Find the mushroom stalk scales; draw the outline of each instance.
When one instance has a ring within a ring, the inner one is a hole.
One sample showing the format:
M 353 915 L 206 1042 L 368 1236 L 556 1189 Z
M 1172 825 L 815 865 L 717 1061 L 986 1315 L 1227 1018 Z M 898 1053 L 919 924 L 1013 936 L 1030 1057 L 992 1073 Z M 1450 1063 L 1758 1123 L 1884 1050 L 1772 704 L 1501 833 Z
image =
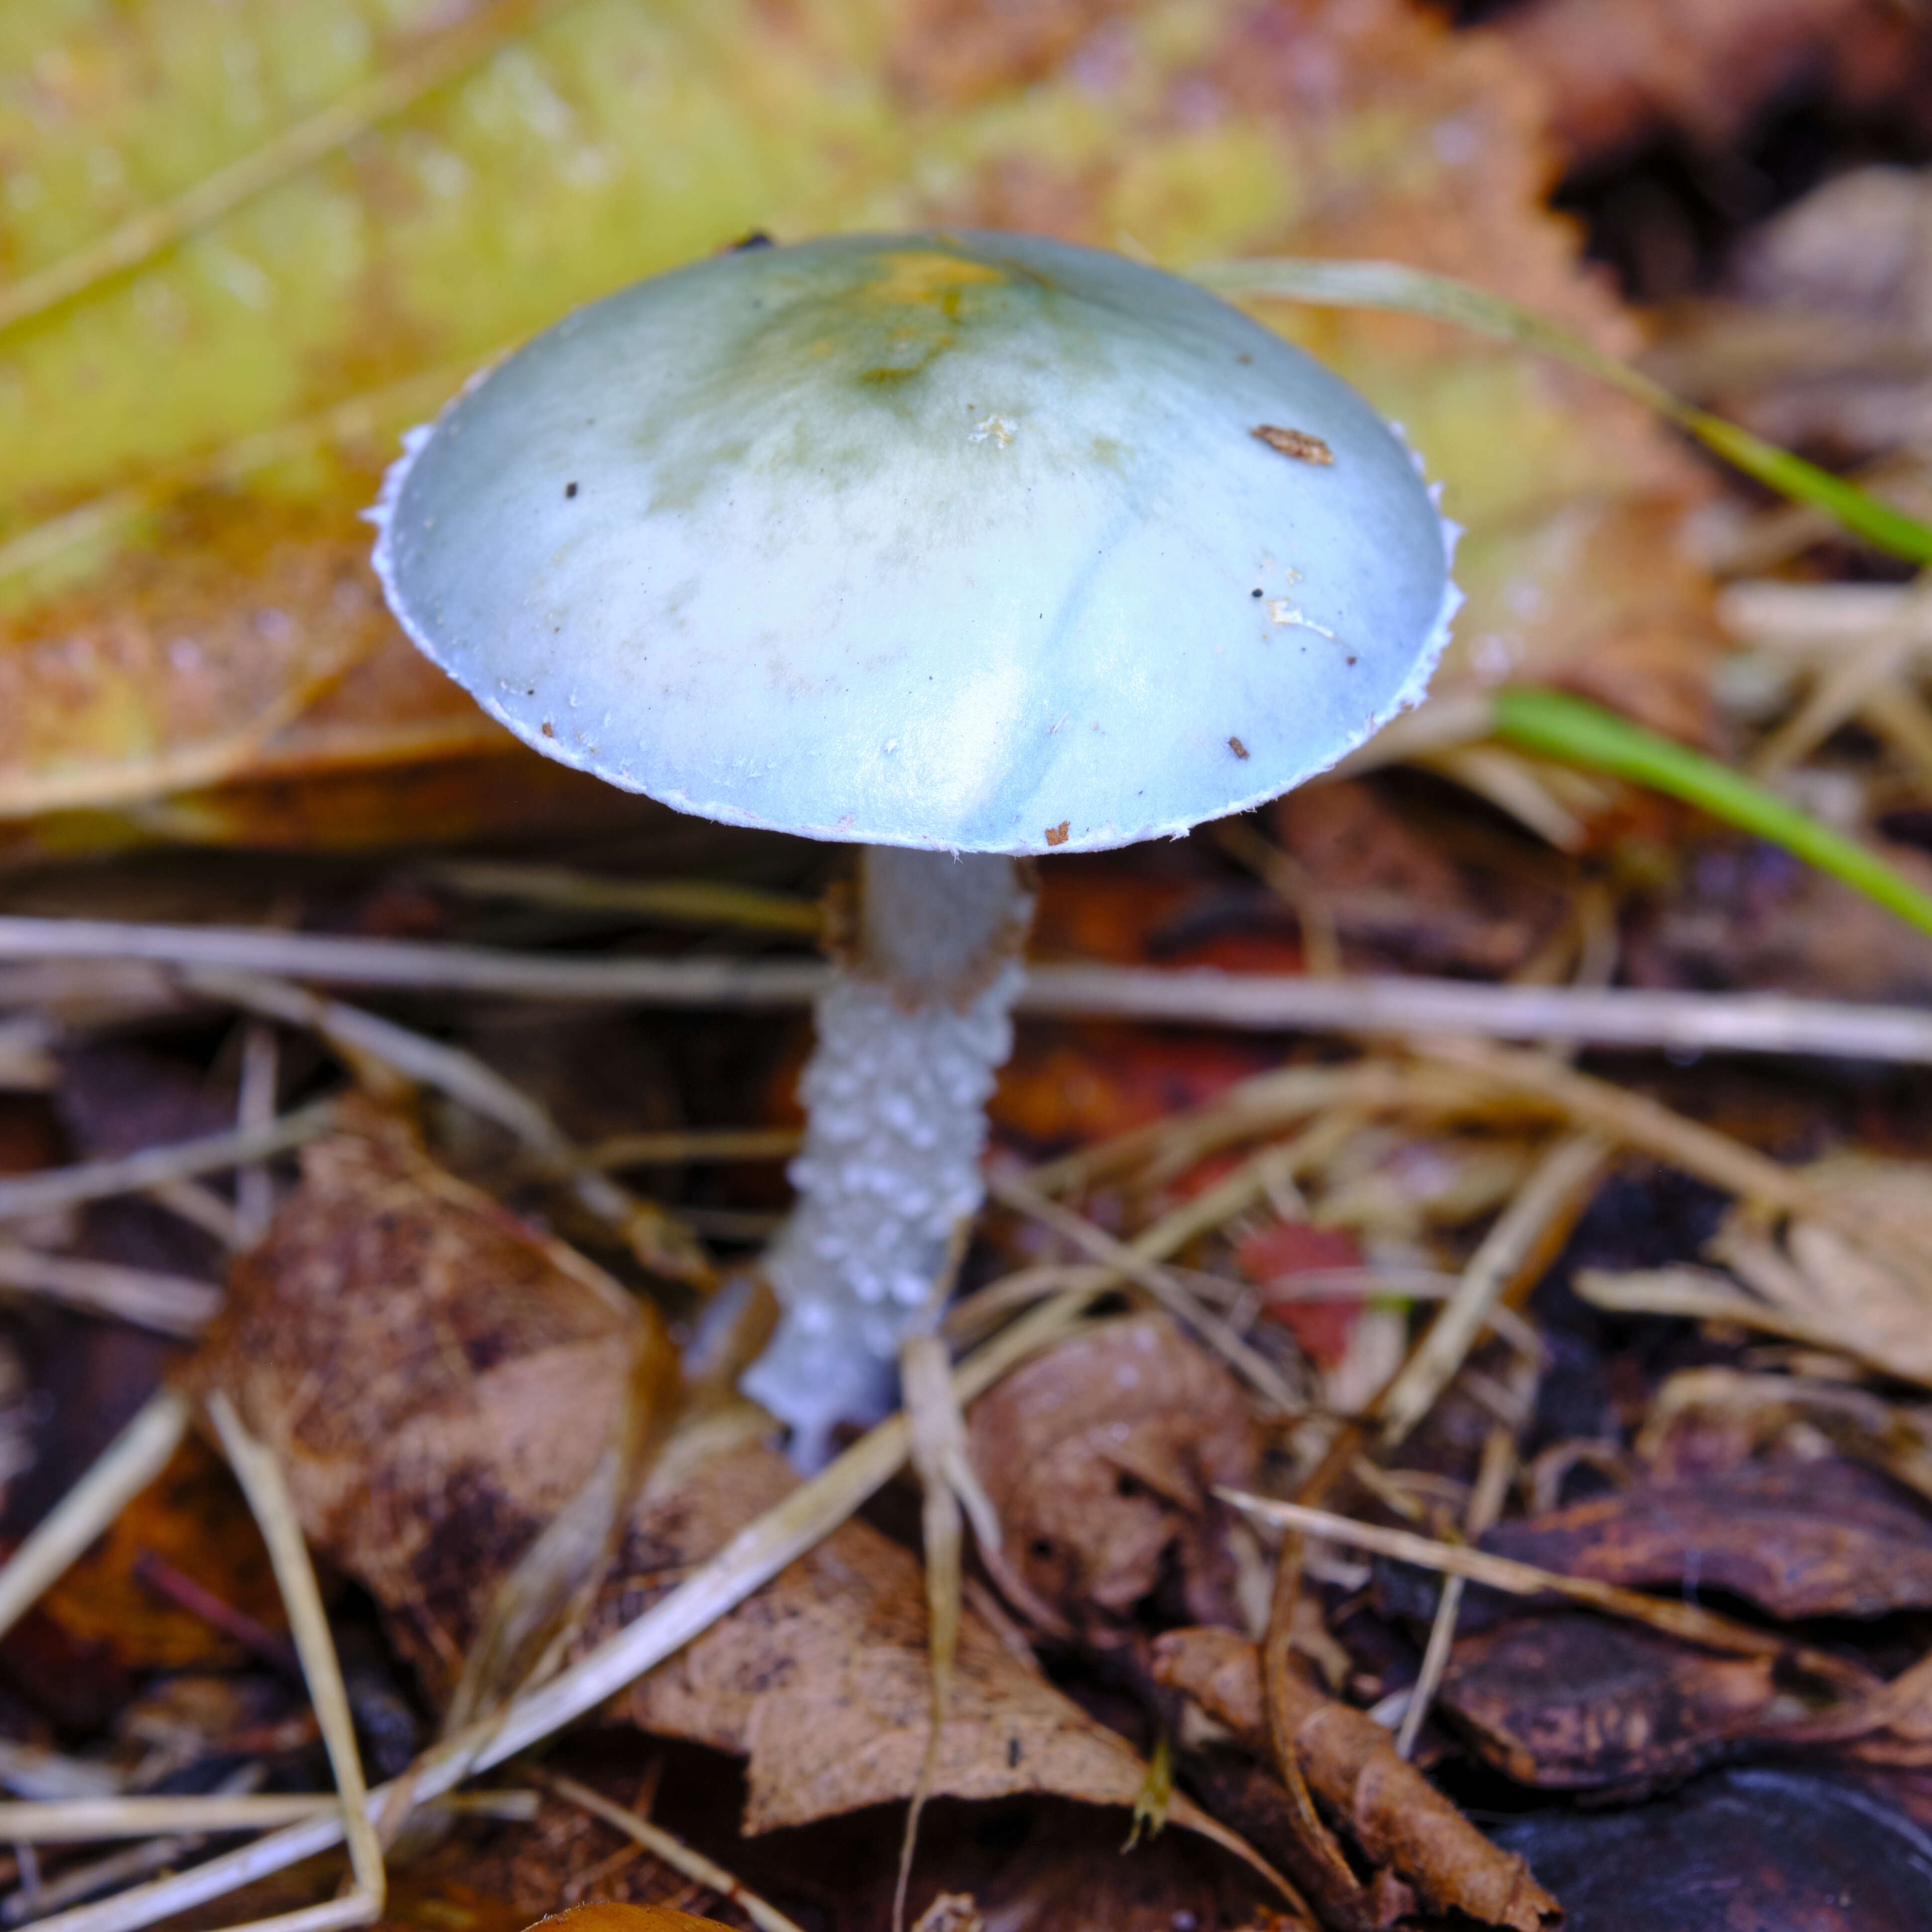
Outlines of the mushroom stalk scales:
M 1018 954 L 1033 907 L 1030 881 L 1012 859 L 871 847 L 864 850 L 856 933 L 841 970 L 817 1006 L 817 1044 L 800 1087 L 807 1116 L 805 1144 L 790 1170 L 799 1202 L 766 1258 L 766 1272 L 783 1311 L 777 1334 L 745 1379 L 746 1390 L 792 1426 L 794 1457 L 808 1466 L 821 1459 L 832 1425 L 842 1418 L 871 1418 L 887 1405 L 902 1338 L 938 1318 L 935 1291 L 956 1226 L 980 1207 L 986 1104 L 1012 1042 L 1010 1010 L 1023 975 Z

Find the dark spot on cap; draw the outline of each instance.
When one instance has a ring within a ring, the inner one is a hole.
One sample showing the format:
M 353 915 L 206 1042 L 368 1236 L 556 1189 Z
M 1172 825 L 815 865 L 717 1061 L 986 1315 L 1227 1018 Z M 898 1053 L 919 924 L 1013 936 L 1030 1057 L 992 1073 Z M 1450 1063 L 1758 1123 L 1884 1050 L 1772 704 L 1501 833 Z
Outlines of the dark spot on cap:
M 1321 438 L 1298 430 L 1270 424 L 1262 424 L 1250 431 L 1252 436 L 1277 452 L 1294 459 L 1320 466 L 1332 466 L 1334 460 L 1332 450 Z
M 738 253 L 773 246 L 772 240 L 770 235 L 761 230 L 754 230 L 730 244 L 725 252 Z
M 1347 656 L 1346 662 L 1349 667 L 1353 667 L 1358 664 L 1359 660 L 1357 654 L 1351 653 Z
M 1251 591 L 1251 598 L 1258 599 L 1263 596 L 1264 592 L 1261 587 L 1256 587 Z
M 547 739 L 554 739 L 556 734 L 552 723 L 548 721 L 544 721 L 540 727 L 542 735 Z
M 574 499 L 578 493 L 579 486 L 577 482 L 572 480 L 565 485 L 564 494 L 566 499 Z
M 1230 748 L 1239 760 L 1246 760 L 1250 755 L 1247 749 L 1238 736 L 1231 736 L 1227 742 Z
M 1009 1737 L 1006 1750 L 1007 1764 L 1010 1768 L 1017 1767 L 1022 1761 L 1023 1753 L 1022 1741 L 1017 1735 Z
M 1058 826 L 1047 828 L 1044 835 L 1047 844 L 1051 846 L 1058 846 L 1067 842 L 1070 836 L 1070 820 L 1063 820 Z

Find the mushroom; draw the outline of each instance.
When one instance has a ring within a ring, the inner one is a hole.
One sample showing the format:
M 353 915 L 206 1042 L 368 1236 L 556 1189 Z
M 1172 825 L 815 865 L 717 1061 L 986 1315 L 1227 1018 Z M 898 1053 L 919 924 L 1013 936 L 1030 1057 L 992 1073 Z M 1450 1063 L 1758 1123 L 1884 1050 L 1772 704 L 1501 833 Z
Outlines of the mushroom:
M 1310 358 L 1197 286 L 1108 254 L 1018 234 L 951 230 L 741 248 L 641 282 L 570 315 L 487 374 L 408 442 L 383 490 L 375 562 L 391 606 L 417 646 L 540 752 L 687 812 L 863 848 L 854 930 L 818 1012 L 796 1209 L 767 1257 L 782 1321 L 745 1385 L 792 1428 L 794 1456 L 815 1460 L 835 1420 L 874 1415 L 889 1396 L 898 1342 L 930 1308 L 952 1232 L 980 1204 L 986 1103 L 1010 1043 L 1034 858 L 1168 836 L 1268 800 L 1330 764 L 1421 695 L 1459 598 L 1447 574 L 1454 537 L 1401 440 L 1356 393 Z

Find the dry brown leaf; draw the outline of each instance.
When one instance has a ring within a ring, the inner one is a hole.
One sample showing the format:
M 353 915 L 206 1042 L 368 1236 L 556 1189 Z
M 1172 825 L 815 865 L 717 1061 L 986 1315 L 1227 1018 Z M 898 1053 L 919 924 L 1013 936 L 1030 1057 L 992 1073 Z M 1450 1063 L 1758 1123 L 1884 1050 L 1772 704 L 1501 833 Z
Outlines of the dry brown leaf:
M 446 1698 L 504 1577 L 563 1505 L 585 1489 L 622 1408 L 640 1316 L 586 1265 L 430 1164 L 400 1124 L 366 1112 L 356 1127 L 310 1145 L 302 1182 L 260 1246 L 238 1263 L 230 1305 L 192 1366 L 196 1387 L 225 1389 L 284 1461 L 307 1534 L 377 1596 L 401 1647 L 439 1699 Z M 932 1708 L 925 1595 L 918 1559 L 869 1527 L 850 1522 L 628 1693 L 620 1707 L 641 1728 L 700 1742 L 748 1759 L 747 1830 L 762 1831 L 908 1797 L 928 1746 Z M 1136 1752 L 1020 1662 L 981 1620 L 968 1614 L 960 1629 L 950 1707 L 934 1764 L 933 1794 L 979 1798 L 1045 1791 L 1091 1804 L 1131 1807 L 1147 1777 Z M 609 1634 L 796 1485 L 789 1465 L 763 1445 L 702 1454 L 700 1424 L 636 1503 L 578 1646 Z M 646 1388 L 662 1400 L 675 1361 L 654 1322 L 641 1346 Z M 1183 1799 L 1172 1819 L 1222 1844 L 1228 1834 Z
M 1852 1462 L 1829 1460 L 1748 1465 L 1683 1484 L 1646 1484 L 1587 1500 L 1539 1517 L 1503 1524 L 1481 1539 L 1483 1550 L 1556 1571 L 1618 1586 L 1722 1591 L 1747 1598 L 1775 1617 L 1874 1616 L 1901 1608 L 1932 1606 L 1932 1517 L 1884 1478 Z
M 1711 1244 L 1711 1251 L 1763 1299 L 1845 1340 L 1866 1360 L 1889 1364 L 1916 1379 L 1932 1378 L 1932 1300 L 1923 1282 L 1852 1245 L 1838 1228 L 1799 1218 L 1788 1224 L 1780 1244 L 1735 1214 Z M 1804 1172 L 1812 1184 L 1834 1202 L 1869 1214 L 1921 1252 L 1932 1248 L 1932 1171 L 1923 1162 L 1845 1154 L 1815 1163 Z
M 1114 1323 L 1064 1344 L 1016 1370 L 974 1406 L 968 1422 L 971 1460 L 1003 1527 L 1005 1566 L 1023 1586 L 1022 1610 L 1041 1604 L 1090 1641 L 1110 1646 L 1125 1640 L 1137 1605 L 1162 1588 L 1178 1600 L 1161 1605 L 1168 1622 L 1234 1622 L 1228 1511 L 1211 1496 L 1216 1484 L 1240 1485 L 1252 1476 L 1260 1443 L 1243 1390 L 1228 1370 L 1162 1314 L 1148 1313 Z
M 304 1149 L 302 1184 L 280 1210 L 263 1243 L 236 1262 L 227 1304 L 189 1369 L 195 1388 L 226 1390 L 251 1430 L 272 1447 L 286 1473 L 304 1531 L 316 1545 L 368 1585 L 389 1615 L 398 1644 L 440 1699 L 460 1673 L 490 1589 L 593 1474 L 632 1386 L 646 1406 L 668 1408 L 678 1372 L 675 1352 L 655 1316 L 576 1256 L 429 1162 L 403 1124 L 368 1108 L 346 1130 Z
M 622 1708 L 644 1730 L 703 1743 L 747 1759 L 746 1832 L 799 1825 L 911 1795 L 927 1746 L 932 1710 L 924 1588 L 918 1559 L 869 1526 L 852 1521 L 631 1690 Z M 1022 1664 L 970 1609 L 961 1618 L 949 1713 L 934 1764 L 932 1795 L 974 1798 L 1045 1792 L 1097 1804 L 1132 1807 L 1147 1772 L 1136 1751 Z M 654 1480 L 634 1518 L 592 1636 L 642 1608 L 653 1594 L 795 1487 L 797 1478 L 775 1450 L 754 1445 L 710 1458 L 682 1472 L 670 1492 Z M 1172 1808 L 1170 1822 L 1214 1834 L 1211 1822 L 1183 1798 Z
M 1768 1725 L 1779 1702 L 1771 1660 L 1702 1652 L 1642 1626 L 1578 1612 L 1512 1619 L 1493 1630 L 1457 1639 L 1438 1700 L 1474 1738 L 1481 1752 L 1519 1783 L 1558 1789 L 1649 1784 L 1684 1775 Z
M 1363 1712 L 1334 1700 L 1290 1673 L 1282 1690 L 1291 1706 L 1281 1713 L 1310 1789 L 1328 1819 L 1351 1837 L 1373 1866 L 1396 1875 L 1432 1912 L 1459 1911 L 1486 1924 L 1534 1932 L 1560 1921 L 1561 1907 L 1536 1882 L 1522 1859 L 1492 1845 L 1414 1768 L 1396 1755 L 1390 1733 Z M 1225 1630 L 1171 1630 L 1156 1642 L 1154 1668 L 1158 1681 L 1191 1698 L 1257 1758 L 1272 1757 L 1258 1648 Z

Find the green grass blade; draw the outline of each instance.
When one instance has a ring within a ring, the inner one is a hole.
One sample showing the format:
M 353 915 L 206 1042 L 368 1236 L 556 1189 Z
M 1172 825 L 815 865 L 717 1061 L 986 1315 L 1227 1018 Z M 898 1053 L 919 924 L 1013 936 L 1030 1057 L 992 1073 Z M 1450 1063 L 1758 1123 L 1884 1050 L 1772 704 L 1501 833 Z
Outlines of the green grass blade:
M 1283 298 L 1324 305 L 1379 308 L 1435 319 L 1551 356 L 1607 382 L 1673 422 L 1730 464 L 1787 498 L 1822 508 L 1842 526 L 1877 548 L 1918 565 L 1932 564 L 1932 528 L 1870 496 L 1856 485 L 1672 394 L 1640 372 L 1539 314 L 1473 284 L 1392 262 L 1276 257 L 1198 265 L 1184 272 L 1201 284 L 1230 298 Z
M 1756 837 L 1774 843 L 1857 890 L 1928 934 L 1932 934 L 1932 896 L 1865 846 L 1811 818 L 1761 784 L 1714 760 L 1585 700 L 1547 689 L 1517 686 L 1502 690 L 1495 698 L 1496 735 L 1526 750 L 1635 781 L 1690 802 Z

